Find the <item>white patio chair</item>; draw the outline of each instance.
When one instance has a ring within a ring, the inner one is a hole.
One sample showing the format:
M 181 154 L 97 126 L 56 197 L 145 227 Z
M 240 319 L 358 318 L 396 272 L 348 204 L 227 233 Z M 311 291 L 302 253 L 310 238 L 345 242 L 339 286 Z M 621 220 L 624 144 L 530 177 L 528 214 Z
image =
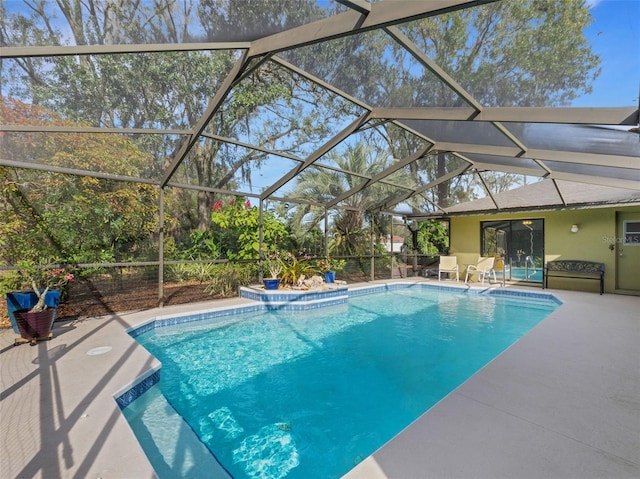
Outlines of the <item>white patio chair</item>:
M 469 265 L 466 270 L 465 283 L 467 283 L 469 279 L 469 276 L 478 276 L 478 280 L 483 284 L 488 277 L 490 282 L 491 276 L 492 273 L 493 275 L 494 282 L 498 282 L 497 281 L 496 275 L 494 267 L 495 261 L 495 257 L 491 256 L 492 257 L 479 257 L 478 261 L 476 265 Z
M 451 274 L 455 273 L 456 281 L 459 282 L 459 267 L 457 263 L 457 256 L 440 256 L 440 260 L 438 270 L 438 280 L 441 281 L 441 273 Z

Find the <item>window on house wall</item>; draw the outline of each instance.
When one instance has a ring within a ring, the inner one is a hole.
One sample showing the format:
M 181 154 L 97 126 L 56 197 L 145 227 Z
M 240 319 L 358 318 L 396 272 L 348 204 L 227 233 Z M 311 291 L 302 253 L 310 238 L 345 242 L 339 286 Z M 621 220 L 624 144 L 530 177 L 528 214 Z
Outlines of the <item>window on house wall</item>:
M 624 241 L 624 245 L 631 246 L 640 246 L 640 221 L 624 221 L 623 223 L 624 235 L 623 233 Z
M 505 264 L 511 267 L 511 279 L 542 282 L 542 272 L 544 261 L 544 219 L 522 219 L 518 220 L 486 221 L 481 223 L 481 256 L 495 256 L 503 259 Z

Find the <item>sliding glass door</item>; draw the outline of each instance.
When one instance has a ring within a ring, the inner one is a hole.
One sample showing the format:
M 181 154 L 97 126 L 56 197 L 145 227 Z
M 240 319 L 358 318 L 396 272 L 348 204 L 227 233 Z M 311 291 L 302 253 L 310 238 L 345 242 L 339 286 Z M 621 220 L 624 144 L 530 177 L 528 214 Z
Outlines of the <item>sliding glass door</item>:
M 504 262 L 506 279 L 525 281 L 541 282 L 543 278 L 544 250 L 544 219 L 523 219 L 521 220 L 512 220 L 490 221 L 481 222 L 481 248 L 482 256 L 494 256 Z

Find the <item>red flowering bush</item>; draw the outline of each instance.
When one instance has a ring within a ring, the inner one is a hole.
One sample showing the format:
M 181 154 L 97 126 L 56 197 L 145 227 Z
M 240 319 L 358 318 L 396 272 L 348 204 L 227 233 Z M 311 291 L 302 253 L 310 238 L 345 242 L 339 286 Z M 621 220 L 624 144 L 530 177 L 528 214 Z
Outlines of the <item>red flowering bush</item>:
M 317 264 L 321 271 L 321 272 L 338 271 L 342 270 L 346 264 L 346 260 L 342 259 L 335 259 L 330 256 L 325 257 L 325 258 L 318 260 Z

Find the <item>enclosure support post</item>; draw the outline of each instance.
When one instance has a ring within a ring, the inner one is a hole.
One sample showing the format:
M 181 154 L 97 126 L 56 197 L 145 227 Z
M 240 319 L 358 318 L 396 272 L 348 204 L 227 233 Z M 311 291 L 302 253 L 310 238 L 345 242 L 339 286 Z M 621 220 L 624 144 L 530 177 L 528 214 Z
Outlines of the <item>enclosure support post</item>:
M 326 207 L 324 209 L 324 256 L 327 257 L 329 253 L 328 250 L 328 211 Z
M 263 261 L 264 253 L 263 242 L 264 238 L 263 223 L 263 205 L 264 203 L 262 197 L 259 200 L 259 281 L 262 282 L 264 277 L 263 272 Z
M 413 270 L 413 275 L 418 277 L 418 243 L 417 239 L 419 227 L 417 222 L 412 221 L 411 225 L 407 225 L 410 233 L 411 233 L 411 241 L 413 260 L 412 258 Z M 405 224 L 406 222 L 406 216 L 405 218 Z
M 370 213 L 370 240 L 371 238 L 370 245 L 370 280 L 373 281 L 375 280 L 375 261 L 374 254 L 375 250 L 374 245 L 374 231 L 373 218 L 373 214 Z
M 158 250 L 158 258 L 159 262 L 158 267 L 158 301 L 159 307 L 163 307 L 164 303 L 164 288 L 163 284 L 164 272 L 164 247 L 163 249 L 164 241 L 164 187 L 160 187 L 159 192 L 159 217 L 158 221 L 159 225 Z
M 386 252 L 390 257 L 391 261 L 390 262 L 391 266 L 390 273 L 390 279 L 394 279 L 394 269 L 397 267 L 400 277 L 403 277 L 402 271 L 399 265 L 397 265 L 398 262 L 395 256 L 394 245 L 394 236 L 393 219 L 393 215 L 386 215 L 390 218 L 389 239 L 388 237 L 390 251 Z

